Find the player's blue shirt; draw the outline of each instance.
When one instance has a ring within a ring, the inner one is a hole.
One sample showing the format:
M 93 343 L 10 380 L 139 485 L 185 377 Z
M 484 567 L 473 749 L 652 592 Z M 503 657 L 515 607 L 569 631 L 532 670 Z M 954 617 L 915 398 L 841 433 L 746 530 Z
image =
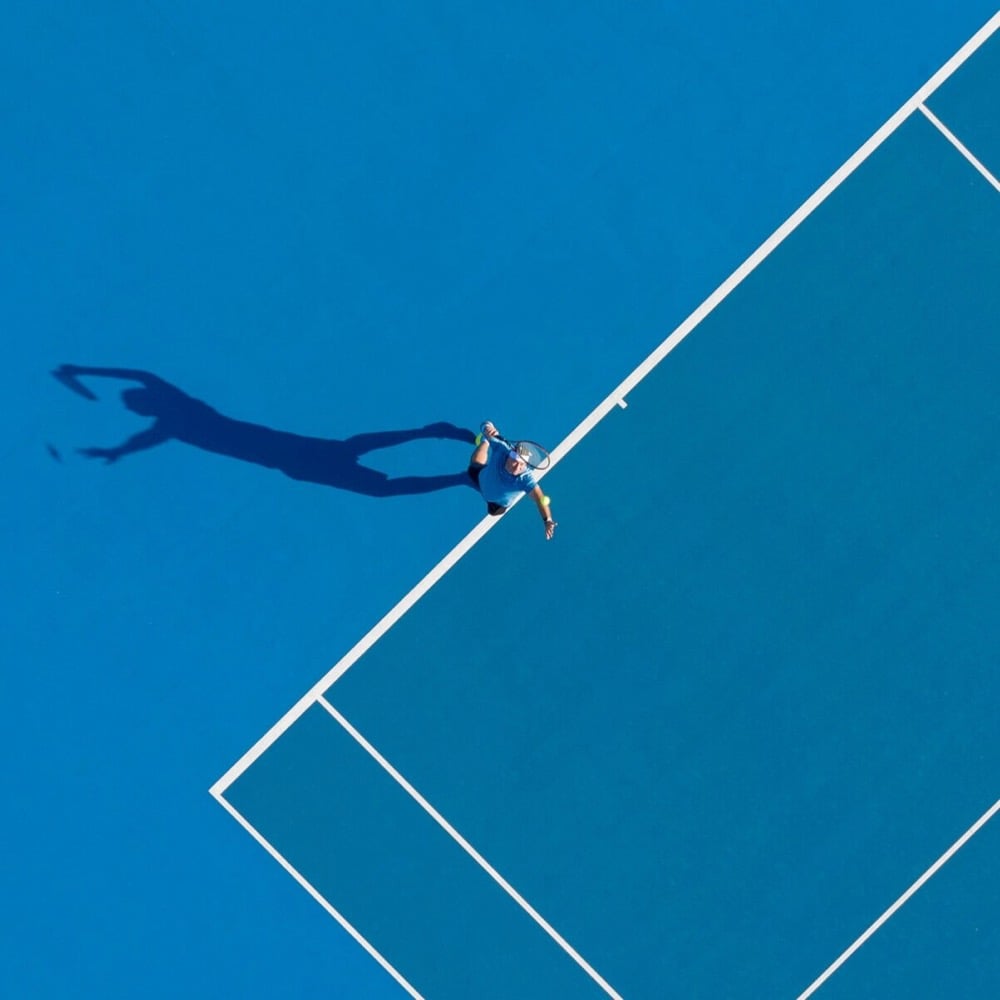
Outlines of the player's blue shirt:
M 537 484 L 536 477 L 530 468 L 520 475 L 513 475 L 503 467 L 510 453 L 506 447 L 488 437 L 489 447 L 486 463 L 480 473 L 478 483 L 480 491 L 487 502 L 491 502 L 507 507 L 521 494 L 530 492 Z

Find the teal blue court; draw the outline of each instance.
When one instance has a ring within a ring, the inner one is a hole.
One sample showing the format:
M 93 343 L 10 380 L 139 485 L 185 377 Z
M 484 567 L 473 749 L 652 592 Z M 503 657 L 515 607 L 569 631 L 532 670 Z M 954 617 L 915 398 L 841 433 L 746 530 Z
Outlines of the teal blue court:
M 4 336 L 4 870 L 0 916 L 0 995 L 13 1000 L 338 997 L 347 1000 L 861 1000 L 990 998 L 1000 982 L 999 560 L 1000 316 L 1000 19 L 994 2 L 686 3 L 271 4 L 113 2 L 11 6 L 0 31 L 0 95 L 6 156 L 0 158 L 0 322 Z M 531 501 L 491 518 L 466 472 L 481 420 L 552 450 L 542 483 L 558 525 L 550 541 Z

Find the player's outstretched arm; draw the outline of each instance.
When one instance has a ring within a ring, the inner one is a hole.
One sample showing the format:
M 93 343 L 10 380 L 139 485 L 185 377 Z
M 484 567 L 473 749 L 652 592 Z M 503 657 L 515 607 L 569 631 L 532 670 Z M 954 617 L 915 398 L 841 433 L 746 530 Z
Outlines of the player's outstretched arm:
M 142 369 L 100 366 L 85 366 L 70 364 L 62 364 L 52 373 L 57 376 L 94 376 L 133 380 L 147 386 L 164 382 L 160 378 L 152 373 Z
M 83 366 L 65 363 L 52 371 L 52 375 L 66 387 L 86 399 L 96 401 L 98 396 L 80 380 L 80 376 L 93 376 L 133 380 L 151 389 L 163 387 L 171 388 L 162 379 L 150 372 L 139 369 L 91 366 Z
M 553 538 L 557 523 L 553 518 L 549 501 L 549 498 L 545 495 L 540 486 L 536 485 L 531 492 L 530 495 L 535 502 L 544 524 L 546 540 Z

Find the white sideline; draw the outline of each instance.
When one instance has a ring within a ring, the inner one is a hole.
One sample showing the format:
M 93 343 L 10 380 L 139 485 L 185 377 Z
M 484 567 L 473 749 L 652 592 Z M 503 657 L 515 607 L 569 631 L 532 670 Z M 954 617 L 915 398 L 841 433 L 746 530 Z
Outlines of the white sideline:
M 1000 811 L 1000 799 L 974 824 L 901 896 L 796 999 L 805 1000 L 816 992 L 831 975 L 836 971 L 946 863 L 995 815 Z
M 1000 27 L 999 11 L 956 53 L 795 212 L 752 254 L 553 450 L 550 470 L 611 411 L 625 402 L 629 393 L 852 173 L 946 80 Z M 293 706 L 242 756 L 211 786 L 212 794 L 218 796 L 263 753 L 337 680 L 497 523 L 498 519 L 484 518 Z
M 347 921 L 264 837 L 237 809 L 222 796 L 213 792 L 213 795 L 219 803 L 308 893 L 329 914 L 341 925 L 354 940 L 358 942 L 371 957 L 415 1000 L 424 1000 L 423 996 Z

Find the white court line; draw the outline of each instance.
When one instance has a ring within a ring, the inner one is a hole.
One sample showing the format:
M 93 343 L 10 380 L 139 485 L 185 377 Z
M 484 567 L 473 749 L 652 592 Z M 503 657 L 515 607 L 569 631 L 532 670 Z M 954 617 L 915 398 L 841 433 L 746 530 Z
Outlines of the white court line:
M 816 992 L 826 981 L 838 969 L 883 925 L 995 815 L 1000 811 L 1000 799 L 967 831 L 894 903 L 796 999 L 805 1000 Z
M 941 121 L 925 104 L 921 103 L 918 108 L 929 120 L 996 190 L 1000 192 L 1000 182 Z
M 426 1000 L 302 875 L 301 875 L 234 806 L 219 794 L 213 793 L 214 797 L 230 814 L 309 894 L 317 902 L 341 925 L 354 940 L 358 942 L 395 981 L 415 1000 Z
M 276 723 L 223 775 L 211 787 L 212 794 L 218 796 L 276 741 L 318 698 L 327 689 L 383 635 L 468 551 L 476 544 L 499 519 L 495 518 L 484 518 L 399 602 L 366 634 Z
M 354 739 L 455 842 L 495 881 L 584 972 L 613 1000 L 624 1000 L 620 995 L 527 901 L 428 801 L 325 697 L 319 696 L 318 702 Z
M 1000 27 L 1000 10 L 954 55 L 791 216 L 752 254 L 551 452 L 552 462 L 548 472 L 611 411 L 625 403 L 627 395 L 824 201 L 939 87 Z M 211 787 L 212 794 L 219 795 L 260 756 L 337 680 L 500 520 L 495 518 L 484 518 L 393 608 L 356 644 Z

